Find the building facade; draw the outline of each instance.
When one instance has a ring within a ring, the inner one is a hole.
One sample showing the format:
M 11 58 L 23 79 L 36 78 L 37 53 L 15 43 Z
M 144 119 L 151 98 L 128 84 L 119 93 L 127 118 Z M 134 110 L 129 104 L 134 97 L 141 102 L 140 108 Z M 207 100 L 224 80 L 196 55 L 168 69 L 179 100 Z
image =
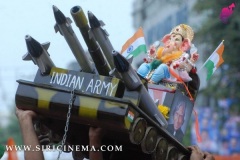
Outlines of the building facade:
M 182 1 L 178 0 L 172 1 L 174 0 L 135 0 L 133 6 L 133 19 L 134 23 L 133 24 L 136 29 L 140 27 L 142 27 L 143 28 L 147 45 L 154 43 L 155 41 L 160 39 L 166 34 L 170 32 L 173 27 L 181 23 L 190 24 L 193 19 L 193 18 L 190 17 L 190 12 L 195 0 L 184 0 Z

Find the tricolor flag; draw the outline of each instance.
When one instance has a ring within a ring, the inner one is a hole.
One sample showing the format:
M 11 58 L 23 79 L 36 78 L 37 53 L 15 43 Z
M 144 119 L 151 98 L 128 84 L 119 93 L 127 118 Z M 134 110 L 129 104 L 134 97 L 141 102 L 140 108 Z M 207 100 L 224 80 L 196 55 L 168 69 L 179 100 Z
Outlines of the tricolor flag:
M 139 28 L 135 34 L 129 39 L 127 41 L 123 46 L 121 52 L 122 55 L 127 58 L 131 55 L 133 55 L 133 57 L 135 57 L 139 55 L 139 54 L 143 52 L 145 53 L 147 52 L 147 48 L 145 42 L 144 36 L 142 28 Z
M 203 66 L 207 69 L 207 80 L 209 80 L 211 76 L 212 76 L 215 71 L 224 61 L 222 57 L 223 51 L 224 51 L 224 47 L 223 40 L 216 49 L 206 61 Z
M 133 122 L 134 116 L 134 112 L 133 114 L 130 110 L 128 113 L 128 117 L 127 115 L 129 121 L 132 122 Z

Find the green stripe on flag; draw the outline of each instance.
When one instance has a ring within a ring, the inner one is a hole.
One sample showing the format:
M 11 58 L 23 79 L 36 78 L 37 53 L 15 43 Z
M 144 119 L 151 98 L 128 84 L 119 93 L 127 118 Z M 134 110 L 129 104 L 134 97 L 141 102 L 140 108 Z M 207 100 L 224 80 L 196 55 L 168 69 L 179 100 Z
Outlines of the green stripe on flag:
M 133 57 L 137 57 L 140 53 L 144 52 L 145 54 L 147 51 L 147 49 L 145 44 L 143 44 L 139 46 L 127 56 L 127 58 L 131 55 L 133 55 Z
M 209 62 L 208 60 L 204 67 L 206 67 L 207 71 L 207 80 L 211 79 L 210 78 L 213 74 L 213 70 L 215 66 L 214 65 L 213 61 L 209 60 Z

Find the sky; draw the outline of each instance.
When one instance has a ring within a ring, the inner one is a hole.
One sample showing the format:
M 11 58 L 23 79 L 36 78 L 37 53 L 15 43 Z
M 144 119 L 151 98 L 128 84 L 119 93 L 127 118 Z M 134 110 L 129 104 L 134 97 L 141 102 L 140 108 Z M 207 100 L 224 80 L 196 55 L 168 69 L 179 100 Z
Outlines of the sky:
M 64 14 L 67 17 L 71 18 L 73 22 L 72 25 L 74 31 L 84 49 L 88 50 L 79 30 L 75 24 L 70 13 L 70 9 L 76 5 L 81 6 L 86 16 L 87 16 L 87 11 L 91 11 L 99 20 L 103 20 L 106 25 L 103 27 L 110 34 L 109 38 L 115 50 L 120 51 L 122 46 L 134 33 L 132 13 L 133 7 L 133 0 L 124 1 L 118 0 L 69 0 L 65 1 L 61 0 L 56 0 L 52 1 L 46 0 L 42 1 L 24 0 L 6 0 L 4 1 L 0 1 L 0 17 L 1 21 L 0 28 L 1 30 L 0 39 L 0 99 L 2 104 L 0 108 L 0 117 L 9 112 L 9 107 L 15 105 L 15 95 L 18 84 L 15 80 L 20 79 L 32 81 L 37 71 L 38 67 L 31 61 L 23 61 L 22 57 L 27 51 L 25 40 L 24 36 L 29 35 L 41 43 L 50 42 L 50 46 L 48 50 L 51 58 L 56 66 L 62 68 L 66 68 L 70 62 L 75 61 L 75 59 L 68 45 L 63 36 L 58 33 L 55 33 L 54 27 L 55 21 L 52 8 L 53 5 L 57 6 Z

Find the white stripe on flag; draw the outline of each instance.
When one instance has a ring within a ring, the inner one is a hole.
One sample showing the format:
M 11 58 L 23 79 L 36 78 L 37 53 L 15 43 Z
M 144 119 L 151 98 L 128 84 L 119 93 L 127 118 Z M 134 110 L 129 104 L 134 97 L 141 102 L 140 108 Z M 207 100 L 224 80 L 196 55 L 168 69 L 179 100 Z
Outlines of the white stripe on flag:
M 138 46 L 143 45 L 145 45 L 145 41 L 144 37 L 141 37 L 135 40 L 122 54 L 125 58 L 126 57 L 130 54 L 135 50 L 136 50 Z

